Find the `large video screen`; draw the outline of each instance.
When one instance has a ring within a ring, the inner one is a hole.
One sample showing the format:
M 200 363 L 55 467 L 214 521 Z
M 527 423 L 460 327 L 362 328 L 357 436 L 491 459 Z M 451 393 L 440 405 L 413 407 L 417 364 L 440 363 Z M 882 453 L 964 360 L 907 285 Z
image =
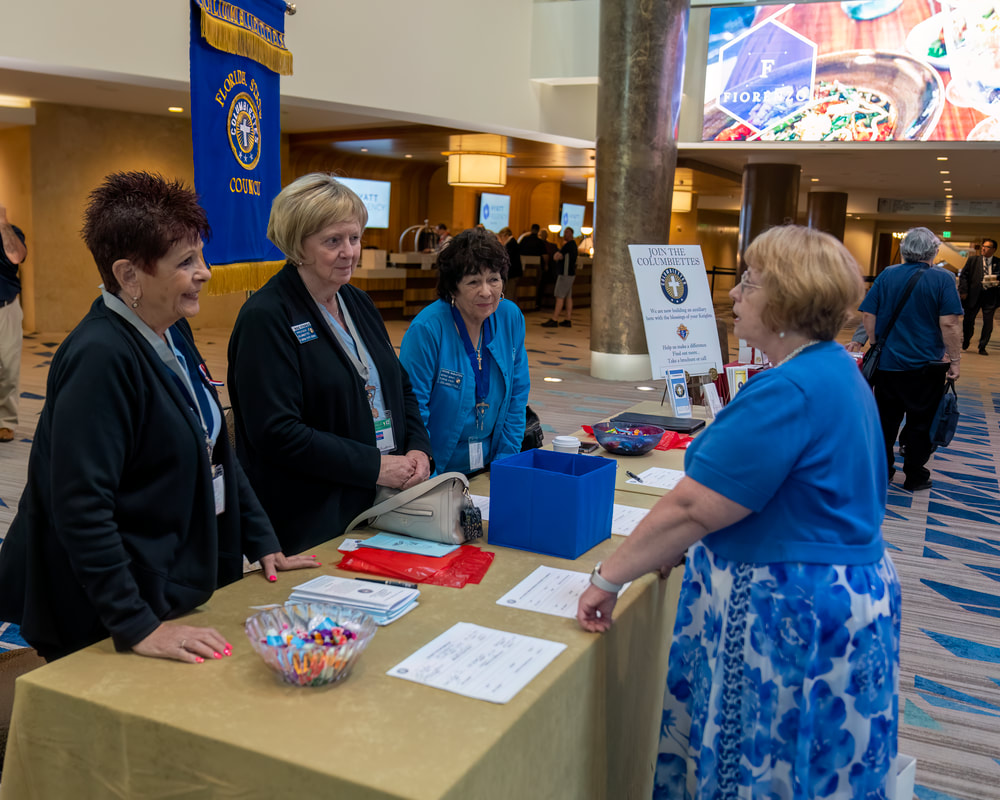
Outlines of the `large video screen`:
M 496 233 L 509 225 L 510 204 L 511 196 L 489 193 L 482 193 L 480 203 L 479 222 L 488 229 Z
M 563 203 L 561 207 L 561 215 L 560 220 L 563 230 L 568 226 L 573 228 L 575 234 L 579 234 L 580 230 L 584 223 L 585 206 L 576 204 L 567 203 Z
M 715 8 L 711 11 L 703 132 L 704 141 L 1000 141 L 1000 9 L 994 10 L 992 0 L 966 0 L 954 4 L 917 0 L 847 0 L 843 1 L 749 7 Z
M 360 197 L 369 214 L 367 228 L 382 229 L 389 227 L 389 215 L 391 183 L 386 181 L 347 178 L 337 176 L 336 180 L 353 190 Z

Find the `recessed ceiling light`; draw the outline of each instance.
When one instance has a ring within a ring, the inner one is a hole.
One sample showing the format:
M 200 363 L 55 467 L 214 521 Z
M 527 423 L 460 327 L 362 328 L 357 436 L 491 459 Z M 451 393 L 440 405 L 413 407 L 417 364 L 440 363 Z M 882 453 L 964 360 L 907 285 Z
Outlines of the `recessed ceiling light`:
M 404 157 L 405 158 L 409 159 L 413 157 L 412 154 L 405 154 Z
M 819 180 L 819 178 L 810 178 L 811 182 L 818 182 Z
M 941 170 L 940 169 L 939 174 L 945 175 L 950 174 L 950 171 L 948 170 Z
M 544 377 L 543 380 L 545 382 L 550 382 L 555 383 L 562 382 L 563 379 L 555 377 Z
M 952 181 L 949 179 L 944 179 L 943 182 L 943 184 L 951 184 Z
M 364 147 L 362 147 L 361 150 L 361 152 L 368 152 L 368 148 Z
M 168 111 L 172 113 L 181 113 L 185 110 L 181 107 L 177 106 L 170 106 L 172 107 L 168 107 Z
M 938 162 L 939 161 L 947 161 L 949 160 L 948 157 L 944 156 L 941 156 L 937 157 Z
M 656 391 L 656 387 L 649 386 L 645 385 L 641 385 L 636 387 L 637 390 L 642 391 Z

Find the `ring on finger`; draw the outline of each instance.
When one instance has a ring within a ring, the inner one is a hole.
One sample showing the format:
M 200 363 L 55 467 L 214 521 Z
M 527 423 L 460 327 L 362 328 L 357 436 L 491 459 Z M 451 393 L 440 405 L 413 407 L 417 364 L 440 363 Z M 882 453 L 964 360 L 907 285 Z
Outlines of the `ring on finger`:
M 185 650 L 186 639 L 182 639 L 179 645 L 180 650 Z

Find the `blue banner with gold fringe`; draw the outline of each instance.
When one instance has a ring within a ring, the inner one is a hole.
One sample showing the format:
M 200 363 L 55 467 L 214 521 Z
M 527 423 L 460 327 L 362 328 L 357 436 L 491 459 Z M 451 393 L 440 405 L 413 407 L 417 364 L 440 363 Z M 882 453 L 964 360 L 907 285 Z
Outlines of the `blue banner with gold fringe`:
M 211 295 L 256 288 L 280 267 L 282 255 L 265 236 L 271 202 L 280 190 L 280 103 L 279 74 L 291 74 L 292 58 L 284 39 L 285 0 L 191 0 L 190 84 L 195 183 L 212 228 L 212 240 L 205 245 L 204 255 L 214 272 L 207 288 Z

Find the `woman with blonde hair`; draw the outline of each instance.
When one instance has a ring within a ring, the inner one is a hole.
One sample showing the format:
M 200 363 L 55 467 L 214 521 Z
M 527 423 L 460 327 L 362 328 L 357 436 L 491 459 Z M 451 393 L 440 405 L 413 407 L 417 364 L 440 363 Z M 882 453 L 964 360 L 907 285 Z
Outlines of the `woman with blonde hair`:
M 896 753 L 900 602 L 899 582 L 879 532 L 886 500 L 885 455 L 874 399 L 853 358 L 834 339 L 863 292 L 858 267 L 844 246 L 830 235 L 795 225 L 763 232 L 745 251 L 745 272 L 732 292 L 736 335 L 765 352 L 775 366 L 753 377 L 686 452 L 684 479 L 656 505 L 625 543 L 595 571 L 578 607 L 578 621 L 587 631 L 607 631 L 620 587 L 650 570 L 664 575 L 687 554 L 665 692 L 654 797 L 773 799 L 881 797 L 894 777 L 892 762 Z
M 377 486 L 405 489 L 429 477 L 431 447 L 409 379 L 396 355 L 379 312 L 367 294 L 349 284 L 361 254 L 361 239 L 369 215 L 359 196 L 328 174 L 306 174 L 283 189 L 273 202 L 267 235 L 289 259 L 280 272 L 246 302 L 239 315 L 229 344 L 229 389 L 234 411 L 238 454 L 285 550 L 296 553 L 339 535 L 356 515 L 373 504 Z

